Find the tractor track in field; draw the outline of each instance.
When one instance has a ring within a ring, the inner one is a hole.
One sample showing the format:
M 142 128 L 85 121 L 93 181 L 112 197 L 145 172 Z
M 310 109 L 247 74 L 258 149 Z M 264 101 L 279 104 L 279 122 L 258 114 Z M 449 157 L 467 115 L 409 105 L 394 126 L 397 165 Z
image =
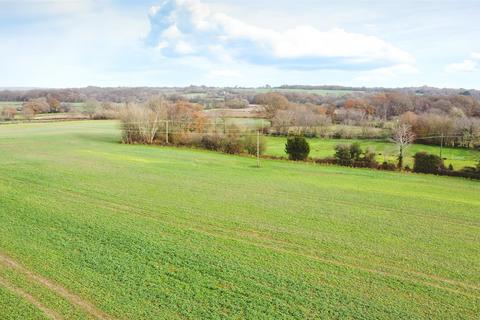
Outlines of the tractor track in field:
M 53 310 L 49 308 L 44 305 L 33 296 L 32 295 L 17 287 L 16 287 L 6 280 L 0 277 L 0 285 L 8 290 L 14 294 L 22 298 L 38 309 L 42 311 L 48 318 L 55 320 L 62 320 L 63 317 Z
M 328 264 L 351 269 L 355 269 L 366 272 L 382 276 L 395 278 L 399 280 L 422 284 L 439 289 L 479 299 L 477 292 L 480 291 L 480 286 L 446 278 L 440 276 L 428 274 L 412 270 L 406 270 L 398 267 L 390 266 L 380 269 L 376 269 L 356 264 L 323 257 L 298 251 L 299 247 L 283 248 L 275 247 L 271 245 L 260 243 L 229 235 L 228 232 L 233 230 L 215 225 L 216 228 L 222 230 L 225 234 L 214 233 L 210 230 L 206 228 L 194 227 L 187 227 L 180 225 L 184 228 L 210 236 L 239 242 L 278 252 L 295 255 Z M 143 217 L 146 217 L 155 221 L 160 221 L 155 215 L 157 212 L 130 204 L 122 203 L 104 199 L 100 197 L 94 197 L 72 189 L 64 188 L 56 188 L 56 192 L 69 193 L 69 201 L 76 200 L 83 203 L 87 197 L 91 204 L 92 200 L 101 205 L 107 208 L 118 211 L 128 211 L 123 214 L 132 214 Z M 405 213 L 400 210 L 384 207 L 377 207 L 377 209 L 383 209 L 389 211 Z M 352 205 L 350 202 L 325 199 L 331 202 Z M 162 219 L 161 222 L 175 227 L 179 227 L 179 225 Z M 47 186 L 41 183 L 35 182 L 31 182 L 37 185 L 46 188 Z M 473 290 L 475 294 L 459 290 L 460 289 Z M 24 183 L 28 183 L 20 179 L 10 178 Z M 458 287 L 454 288 L 446 286 L 446 284 Z M 404 275 L 393 272 L 398 271 Z
M 90 315 L 98 319 L 108 320 L 113 318 L 100 310 L 90 302 L 84 299 L 73 293 L 66 288 L 48 279 L 36 274 L 29 270 L 13 259 L 6 255 L 0 252 L 0 264 L 5 266 L 24 275 L 30 280 L 47 288 L 65 299 L 70 303 L 78 307 L 85 312 Z
M 381 270 L 362 266 L 327 258 L 323 258 L 316 255 L 308 254 L 297 251 L 298 248 L 281 248 L 248 240 L 241 238 L 223 234 L 214 233 L 205 228 L 196 227 L 185 227 L 184 225 L 180 226 L 192 231 L 219 238 L 236 241 L 274 251 L 295 255 L 328 264 L 353 269 L 388 277 L 396 278 L 400 280 L 418 283 L 459 294 L 475 298 L 480 296 L 475 294 L 475 295 L 443 285 L 447 284 L 469 290 L 480 291 L 480 286 L 470 284 L 434 275 L 427 274 L 420 272 L 390 266 L 385 268 L 390 270 Z M 143 208 L 123 203 L 119 203 L 112 201 L 99 198 L 94 198 L 97 203 L 102 205 L 107 208 L 118 211 L 129 211 L 125 214 L 132 214 L 151 219 L 155 221 L 159 221 L 159 219 L 153 215 L 157 212 Z M 82 197 L 88 197 L 80 192 L 74 192 L 70 190 L 72 196 L 76 196 L 78 200 L 83 202 Z M 162 219 L 161 222 L 174 227 L 179 227 L 179 225 Z M 231 231 L 230 229 L 222 228 L 215 226 L 223 231 Z M 397 274 L 392 272 L 394 270 L 398 271 L 406 275 Z M 286 244 L 280 240 L 279 244 Z M 433 282 L 438 280 L 441 284 Z M 413 278 L 407 276 L 413 276 Z M 277 242 L 276 240 L 271 240 Z

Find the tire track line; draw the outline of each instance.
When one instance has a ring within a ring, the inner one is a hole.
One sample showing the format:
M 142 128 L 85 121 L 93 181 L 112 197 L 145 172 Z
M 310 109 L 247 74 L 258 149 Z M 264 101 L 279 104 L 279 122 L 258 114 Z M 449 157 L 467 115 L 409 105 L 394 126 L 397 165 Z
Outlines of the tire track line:
M 49 308 L 44 305 L 33 296 L 21 289 L 14 286 L 10 283 L 1 277 L 0 278 L 0 286 L 2 286 L 11 292 L 27 301 L 38 309 L 42 311 L 48 318 L 55 320 L 63 320 L 63 317 L 53 310 Z
M 100 310 L 90 302 L 74 294 L 64 287 L 61 286 L 48 279 L 38 275 L 34 273 L 27 269 L 11 258 L 1 253 L 0 254 L 0 264 L 10 268 L 21 273 L 26 276 L 30 280 L 42 285 L 47 288 L 54 292 L 65 299 L 72 304 L 77 306 L 84 311 L 97 319 L 106 320 L 112 319 L 110 316 Z
M 350 263 L 327 258 L 323 258 L 318 256 L 296 251 L 297 248 L 282 248 L 274 247 L 270 245 L 257 243 L 243 238 L 233 237 L 228 234 L 229 229 L 221 228 L 224 234 L 216 234 L 207 229 L 198 227 L 186 227 L 184 224 L 182 227 L 192 231 L 201 233 L 209 236 L 236 241 L 274 251 L 291 254 L 333 265 L 359 270 L 387 277 L 396 278 L 400 280 L 416 283 L 421 283 L 425 285 L 468 296 L 478 298 L 478 296 L 455 289 L 444 286 L 446 284 L 452 285 L 464 289 L 478 291 L 480 287 L 475 285 L 424 273 L 412 270 L 405 270 L 401 268 L 390 266 L 390 271 L 371 268 Z M 128 215 L 130 214 L 148 218 L 158 222 L 160 220 L 154 215 L 157 213 L 151 210 L 130 204 L 124 203 L 119 203 L 99 197 L 92 197 L 81 192 L 72 190 L 67 188 L 63 188 L 62 192 L 69 193 L 71 202 L 74 199 L 82 203 L 85 197 L 107 208 L 122 211 L 128 211 L 123 213 Z M 179 225 L 166 220 L 161 220 L 161 222 L 175 227 L 179 227 Z M 342 204 L 351 204 L 347 201 L 333 201 Z M 398 211 L 394 209 L 381 208 L 387 211 Z M 404 275 L 391 272 L 394 270 L 399 271 Z M 435 283 L 431 281 L 437 281 L 443 284 Z M 43 187 L 38 181 L 36 184 Z M 23 182 L 21 179 L 13 179 Z

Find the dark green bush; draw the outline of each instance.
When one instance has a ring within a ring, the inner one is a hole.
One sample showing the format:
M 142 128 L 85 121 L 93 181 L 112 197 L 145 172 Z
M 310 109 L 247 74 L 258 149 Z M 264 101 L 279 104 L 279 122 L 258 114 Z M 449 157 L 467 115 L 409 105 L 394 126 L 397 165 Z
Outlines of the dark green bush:
M 439 156 L 431 154 L 424 152 L 417 152 L 414 157 L 414 172 L 420 173 L 424 173 L 437 174 L 441 170 L 445 168 L 443 161 Z
M 224 153 L 233 154 L 238 154 L 242 153 L 243 149 L 243 145 L 242 140 L 235 136 L 226 136 L 222 141 L 222 150 Z
M 308 156 L 310 152 L 310 148 L 309 144 L 306 140 L 305 137 L 296 135 L 297 136 L 289 136 L 287 139 L 286 148 L 285 146 L 285 151 L 288 155 L 290 160 L 298 161 L 307 159 Z
M 351 144 L 349 148 L 350 154 L 350 158 L 355 161 L 360 161 L 361 156 L 363 153 L 363 152 L 359 143 L 358 142 L 354 142 L 356 143 Z
M 200 142 L 200 146 L 205 149 L 214 151 L 218 151 L 222 149 L 222 140 L 220 136 L 216 135 L 206 135 L 204 136 L 203 136 Z
M 352 161 L 350 149 L 350 145 L 343 144 L 339 144 L 335 146 L 335 157 L 340 165 L 342 165 L 347 166 L 352 164 Z
M 393 163 L 383 162 L 378 168 L 381 170 L 392 171 L 396 171 L 397 169 L 397 165 Z

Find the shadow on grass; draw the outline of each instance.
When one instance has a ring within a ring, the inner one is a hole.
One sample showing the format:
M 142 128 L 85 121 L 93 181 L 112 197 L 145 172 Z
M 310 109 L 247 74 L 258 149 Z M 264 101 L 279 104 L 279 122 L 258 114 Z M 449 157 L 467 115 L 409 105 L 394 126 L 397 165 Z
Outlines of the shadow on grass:
M 83 140 L 92 142 L 96 142 L 114 144 L 120 144 L 121 142 L 121 138 L 120 136 L 116 134 L 94 133 L 79 133 L 74 135 L 74 136 L 80 140 Z

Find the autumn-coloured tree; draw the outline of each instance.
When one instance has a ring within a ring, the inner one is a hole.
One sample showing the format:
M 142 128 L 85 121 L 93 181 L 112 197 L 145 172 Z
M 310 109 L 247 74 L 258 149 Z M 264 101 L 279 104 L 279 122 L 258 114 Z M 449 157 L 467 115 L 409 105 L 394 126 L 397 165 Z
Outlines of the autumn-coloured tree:
M 50 108 L 50 112 L 54 112 L 55 113 L 60 112 L 61 106 L 61 102 L 55 98 L 51 96 L 48 96 L 47 98 L 47 102 Z
M 275 92 L 269 92 L 271 93 L 260 94 L 255 97 L 255 103 L 263 106 L 266 118 L 270 120 L 274 118 L 278 110 L 284 110 L 289 109 L 290 103 L 285 96 Z
M 0 116 L 0 118 L 4 120 L 14 120 L 17 113 L 17 110 L 13 107 L 6 107 L 1 111 Z

